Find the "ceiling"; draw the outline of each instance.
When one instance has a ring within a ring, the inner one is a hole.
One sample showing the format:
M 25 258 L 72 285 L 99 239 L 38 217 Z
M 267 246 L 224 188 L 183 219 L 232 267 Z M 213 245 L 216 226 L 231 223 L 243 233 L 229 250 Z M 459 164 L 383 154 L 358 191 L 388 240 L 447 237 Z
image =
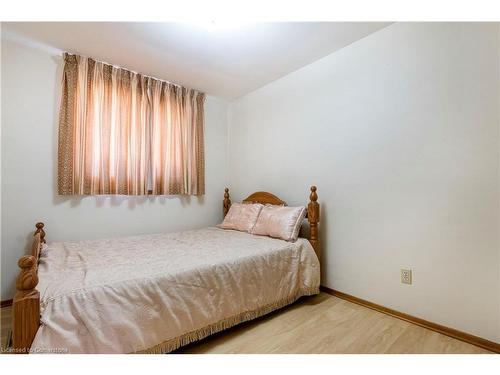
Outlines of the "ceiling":
M 296 22 L 241 24 L 218 24 L 212 23 L 200 24 L 117 22 L 25 22 L 21 23 L 2 23 L 2 37 L 34 43 L 40 47 L 49 48 L 55 52 L 65 51 L 87 56 L 132 70 L 203 91 L 211 95 L 231 100 L 237 98 L 331 53 L 388 25 L 388 23 L 370 22 Z

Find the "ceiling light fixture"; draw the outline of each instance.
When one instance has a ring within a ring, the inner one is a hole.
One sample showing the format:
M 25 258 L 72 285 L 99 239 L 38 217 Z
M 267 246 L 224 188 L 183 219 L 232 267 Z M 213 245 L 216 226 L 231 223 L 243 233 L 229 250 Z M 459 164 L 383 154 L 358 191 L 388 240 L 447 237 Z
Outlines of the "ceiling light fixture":
M 216 31 L 235 30 L 240 29 L 244 27 L 250 23 L 236 20 L 219 19 L 221 20 L 215 19 L 203 20 L 199 20 L 188 22 L 191 25 L 202 28 L 209 31 Z

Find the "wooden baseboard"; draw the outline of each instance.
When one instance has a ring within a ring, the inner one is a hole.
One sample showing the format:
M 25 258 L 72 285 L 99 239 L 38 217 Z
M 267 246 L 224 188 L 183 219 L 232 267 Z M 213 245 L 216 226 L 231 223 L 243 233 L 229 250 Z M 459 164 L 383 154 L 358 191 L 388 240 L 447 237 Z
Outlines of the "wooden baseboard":
M 13 301 L 12 299 L 8 299 L 10 300 L 5 300 L 0 302 L 0 308 L 2 308 L 7 307 L 12 305 Z
M 386 314 L 406 321 L 431 330 L 485 349 L 489 350 L 496 353 L 500 353 L 500 344 L 451 328 L 400 312 L 371 302 L 330 288 L 321 286 L 322 291 L 331 295 Z

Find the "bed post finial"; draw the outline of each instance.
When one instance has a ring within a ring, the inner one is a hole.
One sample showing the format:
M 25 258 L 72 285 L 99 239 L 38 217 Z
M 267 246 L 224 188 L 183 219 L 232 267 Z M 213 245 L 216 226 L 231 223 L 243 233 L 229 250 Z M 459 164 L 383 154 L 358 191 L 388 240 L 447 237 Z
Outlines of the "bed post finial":
M 223 204 L 223 216 L 224 218 L 227 214 L 230 208 L 231 204 L 231 202 L 229 194 L 229 190 L 226 186 L 225 190 Z
M 320 218 L 320 206 L 318 202 L 317 203 L 318 196 L 316 192 L 317 190 L 316 186 L 311 186 L 310 191 L 310 201 L 308 205 L 308 219 L 310 227 L 310 242 L 314 249 L 319 259 L 321 260 L 321 252 L 319 236 L 318 231 L 318 225 Z
M 34 256 L 30 255 L 25 255 L 18 260 L 18 265 L 21 270 L 16 280 L 16 287 L 18 291 L 31 291 L 37 286 L 38 282 L 38 277 L 35 269 L 36 260 Z
M 45 236 L 46 235 L 44 229 L 44 224 L 43 222 L 39 222 L 35 224 L 36 228 L 37 228 L 34 234 L 35 235 L 38 233 L 40 233 L 40 238 L 42 243 L 46 243 Z

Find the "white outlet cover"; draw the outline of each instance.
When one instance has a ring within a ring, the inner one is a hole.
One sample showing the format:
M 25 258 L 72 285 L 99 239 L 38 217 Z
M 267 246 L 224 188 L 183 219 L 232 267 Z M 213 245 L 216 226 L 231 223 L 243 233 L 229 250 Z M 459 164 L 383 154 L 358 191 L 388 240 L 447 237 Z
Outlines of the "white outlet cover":
M 411 285 L 412 283 L 412 270 L 410 269 L 401 269 L 401 283 Z

